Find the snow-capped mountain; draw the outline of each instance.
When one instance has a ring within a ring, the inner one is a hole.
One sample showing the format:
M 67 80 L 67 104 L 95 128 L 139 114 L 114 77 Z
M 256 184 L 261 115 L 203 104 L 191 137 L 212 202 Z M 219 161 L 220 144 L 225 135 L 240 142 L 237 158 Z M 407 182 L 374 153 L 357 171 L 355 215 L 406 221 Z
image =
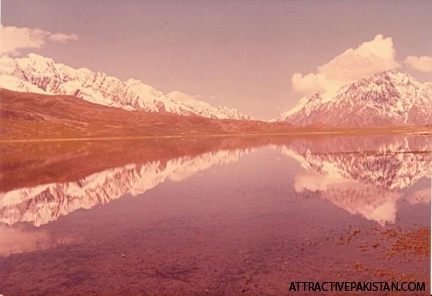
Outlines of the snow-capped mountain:
M 312 95 L 303 97 L 296 106 L 289 111 L 281 114 L 280 119 L 296 125 L 305 125 L 315 123 L 322 123 L 329 126 L 364 126 L 423 125 L 432 122 L 432 88 L 427 83 L 423 84 L 406 74 L 392 70 L 383 72 L 342 87 L 334 94 L 322 90 Z
M 10 225 L 20 222 L 29 222 L 37 226 L 48 223 L 79 209 L 89 209 L 100 204 L 106 204 L 112 200 L 120 198 L 128 194 L 135 196 L 139 195 L 151 189 L 168 180 L 175 181 L 182 181 L 201 171 L 205 170 L 215 165 L 222 165 L 238 161 L 240 157 L 251 152 L 251 149 L 238 149 L 236 150 L 223 150 L 205 153 L 196 157 L 183 157 L 172 159 L 166 162 L 154 161 L 143 164 L 132 164 L 102 171 L 83 178 L 75 182 L 64 182 L 44 184 L 33 187 L 22 188 L 0 193 L 0 222 Z
M 233 108 L 218 106 L 213 106 L 205 102 L 193 99 L 180 101 L 175 100 L 150 86 L 134 79 L 123 81 L 101 72 L 93 72 L 86 68 L 75 69 L 60 63 L 55 63 L 52 59 L 34 54 L 30 54 L 22 58 L 13 59 L 6 56 L 0 57 L 0 87 L 16 91 L 63 95 L 72 95 L 94 103 L 129 110 L 140 110 L 152 112 L 169 112 L 181 115 L 196 115 L 210 118 L 225 119 L 250 119 L 250 117 L 242 114 Z

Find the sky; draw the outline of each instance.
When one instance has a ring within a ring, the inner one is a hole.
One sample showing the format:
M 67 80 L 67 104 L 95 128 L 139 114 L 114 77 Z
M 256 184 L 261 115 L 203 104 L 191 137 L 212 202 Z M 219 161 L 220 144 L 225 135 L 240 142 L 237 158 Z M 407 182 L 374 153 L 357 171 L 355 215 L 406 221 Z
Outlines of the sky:
M 94 71 L 101 71 L 123 80 L 131 78 L 138 79 L 165 93 L 179 93 L 217 105 L 233 106 L 241 112 L 263 120 L 272 119 L 294 106 L 301 97 L 323 88 L 334 89 L 363 77 L 389 69 L 395 69 L 410 74 L 422 82 L 432 82 L 432 1 L 426 0 L 407 1 L 391 0 L 371 1 L 329 0 L 325 1 L 231 0 L 184 0 L 180 1 L 140 0 L 36 0 L 32 1 L 1 0 L 1 54 L 18 57 L 34 52 L 75 68 L 86 67 Z

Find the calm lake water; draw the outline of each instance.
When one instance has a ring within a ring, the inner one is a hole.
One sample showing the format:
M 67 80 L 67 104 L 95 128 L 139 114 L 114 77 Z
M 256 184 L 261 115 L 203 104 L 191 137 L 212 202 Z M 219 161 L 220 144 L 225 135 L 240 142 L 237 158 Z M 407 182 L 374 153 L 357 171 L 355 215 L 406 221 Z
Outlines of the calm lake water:
M 69 149 L 57 144 L 55 152 L 45 147 L 2 147 L 11 162 L 3 163 L 0 199 L 0 295 L 305 295 L 310 293 L 288 292 L 292 281 L 379 281 L 392 282 L 413 281 L 426 282 L 427 292 L 401 292 L 400 295 L 429 295 L 432 145 L 430 137 L 375 136 L 371 137 L 328 137 L 296 139 L 223 140 L 217 146 L 206 147 L 206 140 L 132 143 L 112 153 L 92 143 L 83 143 Z M 394 292 L 334 293 L 326 292 L 321 295 L 394 295 Z

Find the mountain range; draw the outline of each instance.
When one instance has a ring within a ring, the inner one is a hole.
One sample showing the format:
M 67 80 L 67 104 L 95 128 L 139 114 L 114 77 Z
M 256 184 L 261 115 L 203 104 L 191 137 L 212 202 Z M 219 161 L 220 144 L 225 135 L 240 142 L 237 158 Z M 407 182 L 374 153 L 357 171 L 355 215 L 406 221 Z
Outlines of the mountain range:
M 60 63 L 56 63 L 51 59 L 35 54 L 30 54 L 22 58 L 13 59 L 6 56 L 0 57 L 0 87 L 11 90 L 25 92 L 33 92 L 42 94 L 71 95 L 93 103 L 128 110 L 138 110 L 154 112 L 168 112 L 181 115 L 197 115 L 208 118 L 227 119 L 250 119 L 250 117 L 242 114 L 233 108 L 221 106 L 213 106 L 205 102 L 192 99 L 177 100 L 135 79 L 124 81 L 100 72 L 94 72 L 86 68 L 75 69 Z
M 141 111 L 163 113 L 171 113 L 183 116 L 193 115 L 214 119 L 251 120 L 250 116 L 241 113 L 233 108 L 222 106 L 214 106 L 186 95 L 178 96 L 176 91 L 165 94 L 134 78 L 124 81 L 101 72 L 95 72 L 85 68 L 76 69 L 59 63 L 55 63 L 52 59 L 35 54 L 30 54 L 21 58 L 11 58 L 6 56 L 0 57 L 0 87 L 14 91 L 53 95 L 70 95 L 100 105 L 134 111 Z M 302 98 L 294 108 L 280 115 L 278 121 L 285 122 L 295 126 L 336 127 L 418 126 L 432 123 L 432 84 L 419 82 L 411 76 L 392 70 L 388 70 L 341 87 L 338 91 L 322 90 Z

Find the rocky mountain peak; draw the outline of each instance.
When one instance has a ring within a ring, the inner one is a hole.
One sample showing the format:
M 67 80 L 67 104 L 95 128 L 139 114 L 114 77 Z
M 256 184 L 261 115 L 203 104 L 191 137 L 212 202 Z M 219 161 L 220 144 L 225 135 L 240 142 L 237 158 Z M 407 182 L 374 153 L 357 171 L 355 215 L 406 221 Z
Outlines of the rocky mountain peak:
M 342 87 L 333 95 L 329 98 L 325 96 L 325 90 L 303 97 L 296 106 L 289 111 L 282 114 L 279 119 L 297 125 L 307 125 L 319 122 L 331 126 L 360 126 L 423 125 L 432 122 L 432 89 L 426 84 L 420 83 L 410 75 L 401 73 L 395 70 L 390 70 L 366 77 Z

